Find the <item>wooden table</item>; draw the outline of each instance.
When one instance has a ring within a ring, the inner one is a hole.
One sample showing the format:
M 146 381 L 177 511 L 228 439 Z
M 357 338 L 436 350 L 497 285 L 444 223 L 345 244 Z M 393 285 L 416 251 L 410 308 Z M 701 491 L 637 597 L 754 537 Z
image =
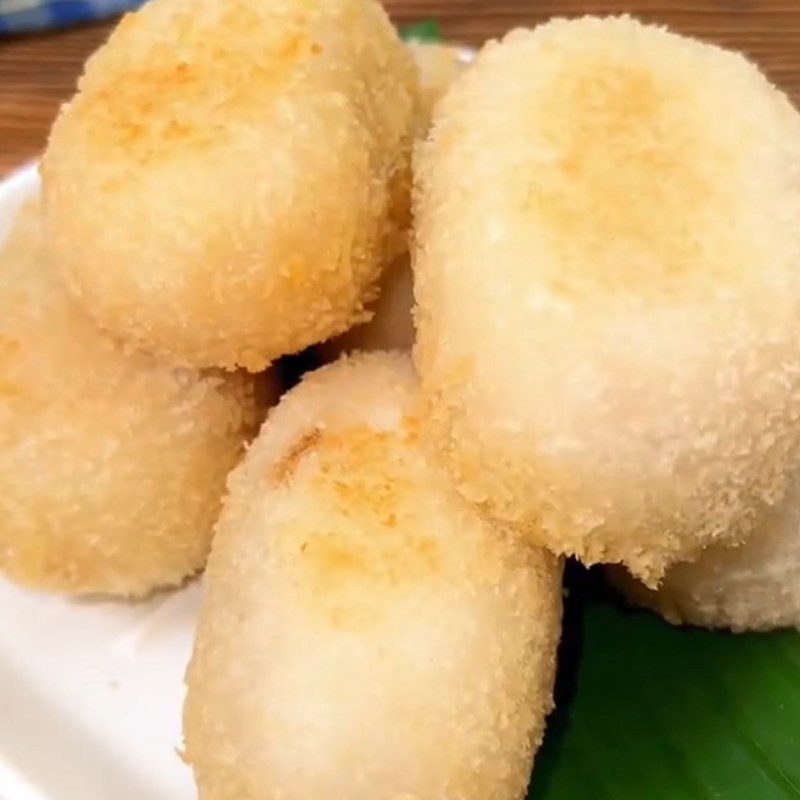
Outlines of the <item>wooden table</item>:
M 751 56 L 800 104 L 800 0 L 389 0 L 386 7 L 399 23 L 430 17 L 438 18 L 446 37 L 476 44 L 517 25 L 529 25 L 553 15 L 630 12 L 650 21 L 665 23 L 679 31 L 741 49 Z M 60 103 L 70 96 L 84 59 L 107 35 L 111 24 L 102 24 L 42 35 L 0 39 L 0 174 L 39 153 L 44 145 L 49 125 Z

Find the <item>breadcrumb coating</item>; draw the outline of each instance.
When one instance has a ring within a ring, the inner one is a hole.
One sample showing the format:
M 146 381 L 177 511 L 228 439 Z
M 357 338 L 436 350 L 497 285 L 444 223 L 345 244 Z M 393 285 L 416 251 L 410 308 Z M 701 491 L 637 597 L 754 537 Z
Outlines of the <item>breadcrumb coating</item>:
M 385 270 L 380 283 L 378 299 L 368 308 L 371 318 L 319 346 L 320 355 L 327 361 L 336 360 L 343 352 L 386 350 L 409 350 L 413 344 L 415 333 L 412 311 L 413 305 L 413 280 L 408 253 L 403 253 Z M 468 64 L 462 47 L 435 43 L 412 42 L 407 45 L 413 56 L 418 72 L 419 84 L 416 135 L 423 138 L 427 135 L 434 106 Z
M 711 542 L 743 540 L 763 511 L 784 497 L 800 437 L 800 343 L 796 335 L 800 289 L 800 118 L 785 97 L 744 57 L 628 18 L 555 20 L 532 31 L 519 30 L 488 46 L 435 109 L 432 133 L 417 163 L 415 280 L 417 339 L 415 358 L 430 412 L 429 427 L 463 493 L 500 520 L 526 528 L 535 542 L 591 562 L 622 562 L 652 586 L 671 562 L 690 559 Z
M 796 482 L 780 506 L 771 509 L 744 543 L 737 546 L 721 544 L 709 546 L 694 562 L 675 565 L 668 570 L 658 590 L 648 589 L 619 567 L 611 570 L 612 580 L 632 603 L 654 609 L 673 624 L 689 624 L 712 628 L 723 628 L 738 632 L 767 630 L 786 627 L 800 627 L 800 482 Z
M 196 372 L 163 365 L 146 355 L 129 351 L 96 328 L 65 289 L 56 265 L 46 257 L 37 199 L 22 209 L 0 255 L 0 562 L 0 570 L 13 580 L 32 587 L 75 594 L 145 595 L 155 588 L 178 584 L 204 565 L 228 472 L 236 464 L 261 415 L 260 404 L 276 397 L 278 391 L 271 376 L 258 380 L 241 373 Z
M 42 166 L 47 235 L 77 296 L 102 327 L 151 351 L 195 367 L 243 367 L 256 372 L 276 358 L 337 334 L 364 318 L 383 266 L 396 255 L 408 222 L 409 165 L 415 98 L 414 64 L 379 4 L 371 0 L 154 0 L 126 17 L 87 64 L 75 96 L 56 119 Z
M 241 465 L 232 474 L 207 573 L 204 602 L 192 661 L 188 671 L 184 726 L 187 759 L 194 769 L 201 800 L 398 800 L 519 800 L 524 796 L 532 760 L 550 707 L 561 609 L 559 560 L 485 520 L 457 494 L 442 468 L 427 455 L 421 435 L 416 381 L 408 356 L 381 353 L 347 358 L 309 375 L 274 410 Z

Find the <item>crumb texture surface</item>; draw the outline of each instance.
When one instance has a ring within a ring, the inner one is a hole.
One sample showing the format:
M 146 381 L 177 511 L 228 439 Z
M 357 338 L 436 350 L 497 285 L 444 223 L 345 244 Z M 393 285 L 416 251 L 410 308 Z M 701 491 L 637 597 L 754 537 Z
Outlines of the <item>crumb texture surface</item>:
M 704 627 L 729 629 L 738 632 L 800 626 L 800 484 L 796 480 L 784 501 L 765 515 L 743 544 L 736 546 L 720 544 L 709 547 L 693 562 L 675 565 L 669 569 L 657 590 L 648 589 L 622 570 L 615 569 L 612 573 L 614 583 L 632 603 L 652 608 L 673 624 L 690 624 Z
M 278 389 L 272 376 L 257 380 L 241 373 L 200 372 L 173 368 L 143 354 L 127 350 L 96 328 L 64 288 L 57 266 L 45 251 L 38 201 L 22 209 L 0 254 L 0 571 L 32 587 L 78 594 L 97 593 L 139 597 L 158 587 L 178 584 L 204 565 L 228 472 L 238 461 L 262 414 L 261 403 L 275 401 Z
M 193 766 L 202 800 L 305 800 L 310 798 L 512 800 L 523 798 L 533 757 L 550 707 L 561 609 L 559 560 L 483 519 L 455 491 L 443 470 L 426 454 L 420 435 L 415 380 L 408 356 L 377 354 L 342 360 L 306 377 L 272 413 L 241 466 L 233 473 L 207 574 L 206 595 L 189 675 L 184 720 L 187 759 Z
M 501 520 L 526 527 L 535 541 L 590 562 L 622 562 L 652 585 L 671 562 L 690 559 L 712 541 L 743 541 L 765 508 L 780 501 L 786 490 L 798 448 L 800 354 L 795 330 L 800 298 L 800 117 L 782 93 L 742 56 L 621 17 L 559 20 L 491 42 L 435 109 L 432 133 L 417 158 L 415 280 L 417 336 L 415 359 L 429 407 L 429 427 L 463 493 Z
M 47 231 L 74 292 L 101 325 L 149 350 L 196 367 L 244 367 L 257 371 L 274 359 L 341 332 L 363 318 L 384 265 L 396 254 L 408 223 L 409 164 L 416 91 L 413 63 L 379 4 L 371 0 L 281 0 L 265 3 L 235 0 L 155 0 L 124 19 L 87 64 L 74 99 L 63 108 L 53 127 L 42 167 Z

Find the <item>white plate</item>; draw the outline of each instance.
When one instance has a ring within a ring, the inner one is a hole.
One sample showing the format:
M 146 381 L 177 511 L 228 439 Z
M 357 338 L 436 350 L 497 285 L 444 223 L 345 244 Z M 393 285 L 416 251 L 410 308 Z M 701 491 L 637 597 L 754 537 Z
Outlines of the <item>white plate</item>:
M 177 592 L 165 593 L 143 603 L 104 601 L 73 601 L 23 590 L 0 578 L 0 799 L 5 800 L 193 800 L 195 793 L 190 771 L 179 758 L 183 676 L 190 652 L 200 592 L 197 582 Z M 4 239 L 18 205 L 38 190 L 36 166 L 29 166 L 0 183 L 0 243 Z

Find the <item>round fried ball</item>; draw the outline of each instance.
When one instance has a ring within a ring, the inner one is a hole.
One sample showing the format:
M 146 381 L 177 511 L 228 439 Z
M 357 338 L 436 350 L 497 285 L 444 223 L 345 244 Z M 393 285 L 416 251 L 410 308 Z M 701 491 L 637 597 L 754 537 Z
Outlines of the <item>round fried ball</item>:
M 201 619 L 189 674 L 184 719 L 186 750 L 202 800 L 417 799 L 520 800 L 524 795 L 532 759 L 551 705 L 555 652 L 560 620 L 560 564 L 556 558 L 484 520 L 462 500 L 441 468 L 426 456 L 420 437 L 415 378 L 407 355 L 373 354 L 346 359 L 307 376 L 274 410 L 240 467 L 233 474 L 209 564 Z
M 694 562 L 675 565 L 668 570 L 658 590 L 649 589 L 618 567 L 612 571 L 612 580 L 632 603 L 654 609 L 673 624 L 686 624 L 737 631 L 759 631 L 787 627 L 800 627 L 800 481 L 794 486 L 781 505 L 771 510 L 744 543 L 738 546 L 719 544 L 710 546 Z
M 429 410 L 430 429 L 463 493 L 500 520 L 525 528 L 536 542 L 591 562 L 621 562 L 652 585 L 670 563 L 691 558 L 711 542 L 743 540 L 765 506 L 781 501 L 800 441 L 800 340 L 796 334 L 800 302 L 800 117 L 783 94 L 742 56 L 621 17 L 555 21 L 490 44 L 438 105 L 430 138 L 419 156 L 415 276 L 417 339 L 415 358 Z
M 260 414 L 254 378 L 238 373 L 200 373 L 166 366 L 145 355 L 129 352 L 96 328 L 64 288 L 55 264 L 45 258 L 38 201 L 22 209 L 0 259 L 0 571 L 15 581 L 32 587 L 75 594 L 145 595 L 154 588 L 178 584 L 204 565 L 227 474 L 240 458 Z M 264 384 L 262 402 L 276 388 Z
M 397 254 L 407 224 L 410 150 L 416 89 L 413 62 L 378 3 L 373 0 L 154 0 L 123 19 L 106 44 L 88 61 L 76 95 L 55 121 L 43 165 L 47 234 L 73 288 L 91 314 L 109 331 L 150 351 L 193 366 L 260 369 L 274 359 L 334 335 L 362 320 L 384 264 Z

